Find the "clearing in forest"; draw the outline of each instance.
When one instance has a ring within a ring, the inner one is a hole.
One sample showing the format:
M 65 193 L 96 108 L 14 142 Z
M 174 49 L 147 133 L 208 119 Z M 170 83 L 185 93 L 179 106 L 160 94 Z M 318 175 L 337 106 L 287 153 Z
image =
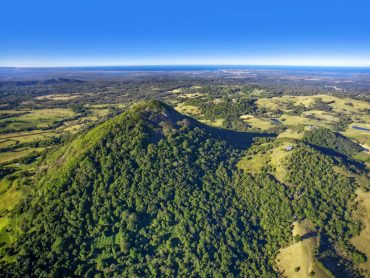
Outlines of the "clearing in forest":
M 362 221 L 364 225 L 364 229 L 361 231 L 360 235 L 353 238 L 351 242 L 358 249 L 362 252 L 365 253 L 368 259 L 364 264 L 360 264 L 360 268 L 370 274 L 370 259 L 369 261 L 370 255 L 370 215 L 370 192 L 366 192 L 360 189 L 356 191 L 357 195 L 357 200 L 359 204 L 358 211 L 359 216 Z
M 273 125 L 270 120 L 265 119 L 251 115 L 243 115 L 239 117 L 243 120 L 243 121 L 251 126 L 251 127 L 256 128 L 262 130 L 267 130 L 274 126 Z
M 286 183 L 287 170 L 286 167 L 286 162 L 289 156 L 296 145 L 297 144 L 287 141 L 272 150 L 271 159 L 271 164 L 275 169 L 275 178 L 279 181 L 283 183 Z
M 179 103 L 175 108 L 178 112 L 188 115 L 192 116 L 196 115 L 200 115 L 201 113 L 200 109 L 198 107 L 190 105 L 187 105 L 183 103 Z
M 294 222 L 293 237 L 298 235 L 302 237 L 302 239 L 285 248 L 281 249 L 276 259 L 277 264 L 281 272 L 283 277 L 305 278 L 308 277 L 314 273 L 314 277 L 333 277 L 321 264 L 314 260 L 315 249 L 318 248 L 318 240 L 312 224 L 307 220 L 299 222 Z

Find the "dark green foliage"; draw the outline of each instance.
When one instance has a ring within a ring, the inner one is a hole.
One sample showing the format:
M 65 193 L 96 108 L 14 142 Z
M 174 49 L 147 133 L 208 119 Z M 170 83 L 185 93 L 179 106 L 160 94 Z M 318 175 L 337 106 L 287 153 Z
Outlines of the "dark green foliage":
M 233 100 L 227 99 L 223 102 L 216 104 L 211 103 L 207 103 L 201 106 L 202 109 L 204 109 L 204 113 L 206 117 L 211 119 L 222 118 L 232 120 L 241 116 L 241 115 L 250 113 L 255 110 L 255 107 L 252 100 L 246 99 L 241 98 L 234 102 Z
M 292 110 L 287 114 L 297 115 L 301 115 L 302 113 L 303 112 L 308 110 L 305 106 L 301 104 L 297 105 L 296 106 L 293 102 L 289 102 L 287 105 L 287 109 Z
M 348 128 L 349 124 L 353 123 L 353 120 L 347 115 L 345 115 L 338 113 L 338 118 L 340 119 L 332 124 L 334 130 L 338 132 L 344 131 Z
M 313 129 L 305 133 L 303 140 L 308 143 L 312 145 L 321 147 L 329 149 L 334 151 L 340 153 L 347 155 L 352 155 L 357 153 L 361 151 L 363 148 L 346 137 L 342 135 L 325 128 L 313 128 Z
M 324 230 L 330 236 L 334 239 L 345 241 L 349 239 L 349 237 L 357 232 L 359 227 L 355 225 L 348 225 L 352 222 L 351 217 L 346 210 L 349 202 L 355 198 L 354 192 L 356 185 L 348 178 L 334 172 L 332 168 L 334 164 L 331 158 L 323 155 L 309 147 L 302 146 L 293 150 L 292 156 L 290 157 L 288 179 L 293 186 L 292 190 L 293 204 L 296 215 L 301 219 L 307 218 Z M 308 167 L 303 167 L 303 165 L 311 165 Z
M 333 103 L 331 102 L 325 102 L 320 98 L 315 98 L 315 100 L 314 104 L 312 108 L 315 110 L 319 110 L 328 112 L 332 110 L 333 109 L 329 104 Z
M 323 266 L 329 270 L 336 277 L 362 277 L 358 271 L 358 268 L 354 267 L 353 262 L 356 258 L 352 257 L 352 261 L 348 259 L 351 258 L 349 254 L 345 257 L 338 254 L 338 247 L 336 246 L 336 242 L 331 239 L 325 234 L 321 236 L 320 243 L 319 252 L 317 258 Z
M 228 128 L 232 128 L 238 130 L 243 130 L 247 128 L 247 126 L 240 118 L 241 115 L 249 114 L 256 111 L 255 100 L 247 98 L 242 98 L 232 99 L 228 97 L 224 97 L 220 103 L 214 103 L 212 99 L 210 100 L 201 98 L 188 100 L 186 103 L 190 105 L 198 106 L 200 108 L 204 118 L 209 120 L 222 119 L 224 120 L 224 127 Z
M 292 203 L 296 216 L 300 219 L 308 219 L 317 226 L 318 230 L 325 240 L 321 240 L 322 246 L 326 242 L 338 244 L 343 252 L 355 263 L 361 261 L 361 254 L 353 248 L 349 241 L 352 236 L 358 234 L 361 228 L 359 223 L 353 220 L 352 213 L 355 209 L 354 204 L 356 184 L 347 177 L 337 174 L 333 169 L 334 164 L 332 159 L 307 146 L 303 146 L 294 149 L 289 162 L 289 180 L 292 185 Z M 337 264 L 346 261 L 347 266 L 343 266 L 341 271 L 352 272 L 353 268 L 353 264 L 349 261 L 343 259 L 339 254 L 331 255 L 320 254 L 319 258 L 334 274 L 336 270 L 330 268 Z M 338 249 L 332 248 L 332 253 L 336 253 Z M 320 250 L 328 250 L 330 246 L 325 247 Z
M 21 220 L 24 233 L 20 238 L 14 250 L 17 259 L 15 264 L 0 267 L 10 273 L 21 275 L 32 274 L 36 276 L 85 275 L 103 274 L 109 276 L 120 274 L 124 276 L 225 276 L 229 273 L 244 276 L 276 276 L 273 266 L 273 258 L 277 251 L 290 235 L 289 222 L 292 217 L 288 197 L 282 185 L 266 175 L 254 177 L 237 174 L 233 166 L 237 152 L 222 141 L 216 140 L 193 123 L 180 118 L 174 111 L 155 102 L 137 107 L 106 126 L 109 130 L 83 155 L 71 158 L 74 162 L 64 162 L 74 167 L 62 167 L 42 180 L 41 187 L 23 209 L 27 211 Z
M 355 186 L 350 180 L 333 172 L 331 159 L 306 146 L 298 146 L 293 150 L 289 163 L 289 178 L 292 186 L 288 188 L 266 172 L 258 175 L 251 175 L 239 172 L 234 167 L 241 152 L 217 137 L 208 129 L 191 119 L 184 117 L 157 100 L 138 105 L 71 142 L 48 158 L 41 169 L 35 191 L 18 210 L 17 228 L 21 230 L 17 243 L 6 248 L 7 256 L 14 256 L 14 263 L 0 264 L 0 275 L 19 276 L 80 276 L 95 277 L 178 276 L 225 277 L 229 275 L 244 277 L 277 277 L 275 261 L 278 250 L 292 240 L 290 228 L 295 216 L 300 219 L 307 218 L 317 225 L 319 231 L 340 242 L 348 251 L 355 252 L 347 243 L 351 235 L 358 232 L 360 226 L 353 223 L 350 217 Z M 250 152 L 268 150 L 274 144 L 271 138 L 260 139 Z M 354 252 L 355 261 L 362 260 Z
M 86 114 L 87 112 L 87 110 L 85 106 L 77 104 L 71 104 L 69 108 L 73 110 L 76 113 Z

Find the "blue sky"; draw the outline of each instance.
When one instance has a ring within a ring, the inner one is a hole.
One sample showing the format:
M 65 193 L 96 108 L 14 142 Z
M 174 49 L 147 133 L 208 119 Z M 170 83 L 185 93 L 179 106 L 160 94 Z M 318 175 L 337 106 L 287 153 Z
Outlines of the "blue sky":
M 2 0 L 0 6 L 0 66 L 79 66 L 112 65 L 187 64 L 314 65 L 370 66 L 370 0 L 337 1 L 325 0 L 300 0 L 212 1 L 174 0 L 170 1 L 158 0 L 146 1 L 104 0 L 51 0 L 47 1 L 33 0 Z

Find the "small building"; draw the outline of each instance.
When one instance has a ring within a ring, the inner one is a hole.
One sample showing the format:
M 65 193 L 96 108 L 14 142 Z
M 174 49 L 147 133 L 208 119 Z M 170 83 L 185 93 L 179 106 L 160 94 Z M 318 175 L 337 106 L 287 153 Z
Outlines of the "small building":
M 312 130 L 317 128 L 319 127 L 312 125 L 308 125 L 310 126 L 306 126 L 307 130 Z
M 295 147 L 290 145 L 285 148 L 287 151 L 290 151 L 294 149 L 294 148 Z

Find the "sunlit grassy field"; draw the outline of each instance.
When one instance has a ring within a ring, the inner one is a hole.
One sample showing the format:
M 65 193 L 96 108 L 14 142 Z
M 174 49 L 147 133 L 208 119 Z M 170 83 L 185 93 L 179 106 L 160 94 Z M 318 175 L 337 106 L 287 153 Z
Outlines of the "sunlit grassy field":
M 16 117 L 10 117 L 5 119 L 1 119 L 0 123 L 6 124 L 6 129 L 12 129 L 19 130 L 27 128 L 46 128 L 53 123 L 70 117 L 72 117 L 76 114 L 70 109 L 55 108 L 53 109 L 46 109 L 32 110 L 28 110 L 26 114 Z M 19 112 L 25 112 L 24 110 Z
M 223 125 L 224 120 L 223 119 L 209 120 L 201 119 L 203 120 L 199 120 L 203 123 L 211 126 L 219 127 L 222 127 Z
M 238 168 L 243 170 L 249 173 L 258 174 L 262 172 L 262 168 L 267 165 L 270 161 L 270 157 L 269 154 L 258 154 L 256 155 L 246 156 L 239 161 L 237 165 Z
M 79 97 L 79 95 L 63 94 L 51 94 L 49 95 L 45 95 L 36 97 L 35 99 L 40 100 L 56 100 L 56 101 L 60 100 L 62 101 L 74 99 Z
M 279 181 L 287 183 L 286 182 L 286 174 L 287 176 L 286 161 L 291 153 L 292 152 L 287 150 L 288 147 L 293 147 L 293 149 L 296 145 L 297 144 L 287 141 L 289 142 L 283 142 L 283 144 L 273 149 L 271 155 L 271 164 L 275 169 L 275 176 Z
M 281 249 L 276 259 L 277 264 L 281 272 L 283 277 L 293 278 L 298 277 L 306 278 L 311 276 L 323 278 L 326 277 L 333 277 L 321 264 L 314 260 L 315 249 L 318 248 L 319 241 L 316 236 L 312 235 L 312 236 L 291 244 L 291 245 L 285 248 Z M 313 232 L 314 228 L 312 224 L 307 220 L 300 222 L 294 222 L 292 234 L 293 236 L 297 235 L 302 236 Z
M 196 115 L 200 115 L 201 113 L 200 109 L 198 107 L 184 104 L 185 103 L 180 103 L 174 108 L 179 112 L 188 115 L 192 116 Z
M 295 139 L 299 140 L 303 138 L 304 134 L 304 131 L 298 131 L 294 130 L 287 128 L 289 129 L 287 129 L 279 134 L 277 138 L 288 138 Z
M 360 235 L 352 239 L 352 243 L 362 252 L 365 253 L 368 258 L 366 262 L 359 266 L 366 271 L 369 276 L 370 274 L 370 259 L 369 261 L 370 255 L 370 192 L 366 192 L 362 190 L 357 190 L 357 200 L 359 203 L 358 212 L 357 212 L 360 218 L 364 225 L 364 229 L 361 231 Z
M 302 105 L 307 108 L 311 108 L 314 104 L 316 99 L 320 99 L 325 102 L 329 103 L 329 105 L 333 108 L 334 112 L 342 112 L 349 113 L 353 112 L 357 113 L 364 109 L 370 109 L 370 104 L 366 102 L 358 100 L 347 98 L 340 98 L 335 96 L 323 94 L 319 94 L 312 96 L 287 96 L 267 98 L 262 98 L 257 100 L 257 104 L 261 107 L 265 107 L 269 109 L 275 110 L 279 109 L 285 111 L 290 111 L 286 108 L 287 104 L 292 103 L 295 105 Z
M 40 152 L 45 149 L 43 148 L 25 148 L 21 149 L 18 149 L 14 151 L 12 151 L 0 153 L 0 163 L 3 163 L 12 161 L 26 156 L 34 152 Z
M 257 174 L 262 172 L 262 168 L 268 166 L 272 166 L 275 178 L 283 183 L 287 183 L 285 178 L 286 178 L 287 171 L 286 166 L 288 158 L 292 151 L 287 149 L 289 147 L 295 148 L 296 144 L 294 140 L 284 139 L 284 141 L 281 141 L 278 145 L 273 148 L 266 151 L 262 151 L 252 155 L 247 155 L 238 162 L 237 167 L 249 173 Z
M 37 141 L 43 140 L 43 139 L 59 135 L 55 132 L 53 131 L 35 130 L 31 130 L 33 131 L 16 132 L 10 133 L 0 134 L 0 139 L 4 142 L 11 141 L 15 142 L 22 143 Z
M 271 121 L 266 119 L 261 118 L 251 115 L 245 115 L 241 116 L 241 118 L 243 121 L 249 125 L 254 128 L 259 129 L 264 131 L 269 129 L 274 126 L 273 125 Z

